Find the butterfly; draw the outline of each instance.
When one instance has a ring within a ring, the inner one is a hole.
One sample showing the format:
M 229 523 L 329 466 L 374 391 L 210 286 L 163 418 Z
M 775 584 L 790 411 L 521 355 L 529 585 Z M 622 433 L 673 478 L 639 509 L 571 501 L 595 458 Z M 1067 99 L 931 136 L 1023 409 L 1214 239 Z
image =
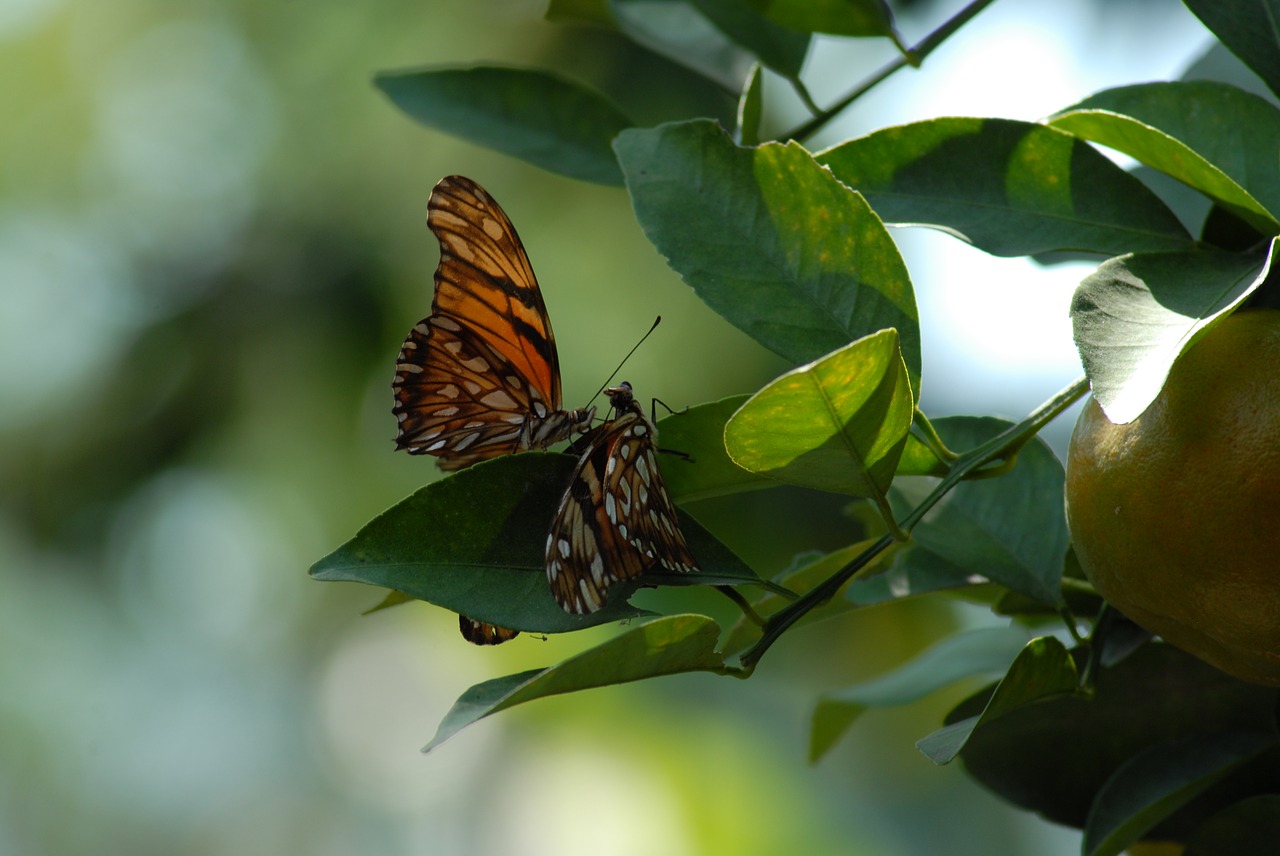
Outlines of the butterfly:
M 442 470 L 455 470 L 502 455 L 547 447 L 590 429 L 596 408 L 562 410 L 557 349 L 548 314 L 527 254 L 512 223 L 495 200 L 473 180 L 457 175 L 444 178 L 434 187 L 428 205 L 428 226 L 441 244 L 431 313 L 411 329 L 399 353 L 392 387 L 397 428 L 396 448 L 437 457 Z M 516 636 L 518 632 L 459 616 L 461 634 L 474 644 L 498 644 Z
M 496 201 L 474 181 L 461 176 L 448 176 L 435 185 L 428 204 L 428 225 L 439 241 L 441 253 L 431 313 L 410 331 L 398 356 L 393 384 L 393 412 L 398 422 L 397 448 L 438 457 L 441 470 L 456 470 L 500 455 L 547 447 L 590 428 L 595 408 L 563 411 L 557 350 L 550 322 L 531 264 L 515 229 Z
M 461 635 L 469 642 L 476 645 L 496 645 L 510 640 L 519 635 L 519 631 L 490 624 L 459 614 L 459 624 Z
M 606 391 L 614 416 L 576 442 L 583 450 L 554 518 L 546 544 L 546 572 L 554 597 L 566 612 L 581 614 L 593 612 L 604 606 L 610 586 L 635 577 L 658 565 L 671 571 L 690 572 L 698 568 L 680 529 L 677 516 L 657 464 L 657 430 L 635 399 L 631 385 L 625 382 Z

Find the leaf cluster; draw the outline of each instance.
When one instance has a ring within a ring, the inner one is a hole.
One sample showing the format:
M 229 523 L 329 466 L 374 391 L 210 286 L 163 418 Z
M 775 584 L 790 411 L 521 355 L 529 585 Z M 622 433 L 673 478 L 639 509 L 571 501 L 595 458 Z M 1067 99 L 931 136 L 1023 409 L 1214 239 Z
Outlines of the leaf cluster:
M 518 630 L 555 634 L 627 619 L 621 633 L 560 664 L 476 685 L 460 698 L 428 748 L 491 713 L 544 696 L 692 670 L 748 678 L 773 644 L 793 627 L 907 597 L 960 597 L 986 604 L 1006 625 L 957 634 L 885 676 L 823 695 L 813 711 L 811 756 L 821 758 L 869 708 L 903 704 L 956 681 L 995 676 L 918 745 L 937 764 L 961 757 L 972 775 L 1011 802 L 1085 829 L 1084 852 L 1111 855 L 1150 835 L 1187 842 L 1189 855 L 1208 840 L 1274 834 L 1277 743 L 1275 691 L 1242 685 L 1143 635 L 1107 609 L 1074 567 L 1062 505 L 1064 467 L 1036 434 L 1090 388 L 1113 422 L 1134 420 L 1157 395 L 1175 359 L 1218 319 L 1248 303 L 1275 300 L 1268 285 L 1280 224 L 1280 54 L 1274 2 L 1187 0 L 1187 5 L 1271 91 L 1264 97 L 1227 82 L 1192 80 L 1140 84 L 1099 92 L 1038 122 L 946 116 L 885 129 L 814 152 L 804 142 L 884 78 L 918 65 L 992 1 L 972 2 L 913 46 L 904 42 L 887 2 L 553 0 L 546 16 L 581 39 L 621 39 L 661 63 L 680 65 L 737 105 L 730 128 L 718 116 L 692 115 L 654 125 L 637 123 L 600 88 L 550 70 L 490 66 L 404 69 L 377 75 L 376 86 L 404 113 L 419 122 L 574 179 L 626 188 L 640 229 L 707 306 L 795 367 L 754 393 L 696 406 L 658 423 L 665 444 L 692 457 L 663 467 L 673 500 L 693 511 L 732 494 L 767 492 L 781 485 L 841 497 L 851 519 L 846 547 L 814 555 L 799 544 L 787 570 L 752 568 L 724 544 L 732 533 L 711 531 L 685 513 L 681 522 L 703 573 L 643 576 L 639 585 L 717 585 L 746 607 L 736 624 L 697 614 L 653 614 L 628 603 L 635 582 L 592 616 L 569 616 L 557 607 L 543 583 L 542 544 L 573 458 L 547 452 L 500 458 L 425 487 L 377 518 L 311 570 L 316 579 L 360 581 L 392 590 L 385 606 L 413 598 Z M 996 256 L 1088 255 L 1099 261 L 1072 300 L 1073 332 L 1087 375 L 1016 424 L 981 416 L 930 420 L 917 406 L 924 378 L 915 290 L 888 226 L 935 228 Z M 828 106 L 817 105 L 803 82 L 804 59 L 818 37 L 885 39 L 898 58 Z M 788 97 L 809 113 L 795 129 L 771 130 Z M 1193 190 L 1199 209 L 1158 191 L 1167 178 Z M 676 100 L 656 76 L 650 98 Z M 1103 148 L 1141 164 L 1126 171 Z

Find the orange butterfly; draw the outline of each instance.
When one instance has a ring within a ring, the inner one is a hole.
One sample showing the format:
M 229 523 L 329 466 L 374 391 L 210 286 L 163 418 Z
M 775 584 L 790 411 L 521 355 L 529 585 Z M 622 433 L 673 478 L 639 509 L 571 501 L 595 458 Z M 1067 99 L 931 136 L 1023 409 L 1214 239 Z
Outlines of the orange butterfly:
M 431 314 L 412 328 L 399 353 L 393 385 L 393 411 L 398 421 L 397 447 L 413 454 L 430 454 L 439 457 L 441 470 L 455 470 L 501 455 L 546 447 L 589 429 L 595 408 L 562 411 L 558 358 L 550 321 L 531 265 L 515 229 L 495 200 L 481 186 L 463 176 L 448 176 L 436 184 L 429 201 L 428 225 L 440 242 L 441 253 Z
M 552 524 L 546 547 L 546 572 L 555 598 L 568 613 L 593 613 L 605 604 L 609 588 L 615 583 L 636 577 L 658 564 L 671 571 L 691 572 L 697 567 L 679 527 L 675 508 L 666 490 L 656 459 L 657 430 L 633 396 L 629 382 L 606 390 L 615 416 L 577 442 L 585 446 Z
M 596 409 L 562 410 L 557 350 L 550 322 L 531 264 L 515 229 L 496 201 L 474 181 L 461 176 L 448 176 L 436 185 L 429 200 L 428 225 L 439 241 L 441 254 L 431 313 L 411 330 L 400 351 L 393 383 L 394 413 L 398 421 L 397 448 L 437 457 L 442 470 L 454 470 L 506 454 L 547 447 L 589 429 Z M 515 636 L 518 632 L 459 616 L 462 635 L 474 644 L 498 644 Z

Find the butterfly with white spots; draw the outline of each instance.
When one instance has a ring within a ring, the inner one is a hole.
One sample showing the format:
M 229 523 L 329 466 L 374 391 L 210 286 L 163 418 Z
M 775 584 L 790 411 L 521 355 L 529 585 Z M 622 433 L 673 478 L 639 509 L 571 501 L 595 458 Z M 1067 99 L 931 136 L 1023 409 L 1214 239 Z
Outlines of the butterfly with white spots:
M 546 546 L 546 572 L 554 597 L 567 612 L 581 614 L 593 612 L 605 605 L 610 586 L 638 576 L 656 566 L 679 572 L 693 572 L 698 566 L 687 545 L 657 463 L 657 430 L 634 399 L 631 385 L 625 382 L 606 391 L 615 415 L 577 441 L 584 449 L 552 523 Z

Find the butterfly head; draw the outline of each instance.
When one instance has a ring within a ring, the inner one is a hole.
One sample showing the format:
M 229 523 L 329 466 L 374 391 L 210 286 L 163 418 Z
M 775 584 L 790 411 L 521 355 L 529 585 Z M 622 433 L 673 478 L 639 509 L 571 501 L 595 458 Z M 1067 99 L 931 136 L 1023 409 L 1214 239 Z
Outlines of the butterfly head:
M 604 391 L 606 396 L 610 399 L 610 403 L 615 412 L 620 413 L 630 409 L 634 403 L 634 398 L 632 385 L 626 381 L 622 381 L 618 386 L 609 388 Z

